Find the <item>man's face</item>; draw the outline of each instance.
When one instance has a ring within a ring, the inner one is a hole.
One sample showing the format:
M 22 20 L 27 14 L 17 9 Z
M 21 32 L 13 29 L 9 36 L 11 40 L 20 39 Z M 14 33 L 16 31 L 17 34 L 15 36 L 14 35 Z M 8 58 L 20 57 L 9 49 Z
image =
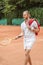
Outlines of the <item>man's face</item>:
M 23 13 L 23 17 L 24 19 L 28 19 L 29 17 L 29 15 L 27 13 Z

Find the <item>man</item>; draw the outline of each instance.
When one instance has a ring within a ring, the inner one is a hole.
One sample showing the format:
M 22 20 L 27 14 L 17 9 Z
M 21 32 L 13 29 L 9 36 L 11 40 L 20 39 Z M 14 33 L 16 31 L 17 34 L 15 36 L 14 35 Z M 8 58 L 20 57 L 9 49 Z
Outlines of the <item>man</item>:
M 21 25 L 21 30 L 22 30 L 20 34 L 18 36 L 17 35 L 15 39 L 17 39 L 23 36 L 24 36 L 24 44 L 25 56 L 25 61 L 24 65 L 27 65 L 28 62 L 30 65 L 32 65 L 30 55 L 29 54 L 34 43 L 35 43 L 36 37 L 35 32 L 38 32 L 39 28 L 38 30 L 38 26 L 36 22 L 37 21 L 33 21 L 33 22 L 30 27 L 28 23 L 29 22 L 31 18 L 30 17 L 30 13 L 28 11 L 24 11 L 23 13 L 23 17 L 25 21 L 23 21 L 23 23 Z

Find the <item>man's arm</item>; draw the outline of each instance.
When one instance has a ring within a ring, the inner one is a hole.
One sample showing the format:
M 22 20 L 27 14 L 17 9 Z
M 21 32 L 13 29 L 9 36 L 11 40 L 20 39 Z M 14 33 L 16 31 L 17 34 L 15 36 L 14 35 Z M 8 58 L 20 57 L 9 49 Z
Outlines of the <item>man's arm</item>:
M 22 37 L 23 36 L 23 32 L 20 33 L 20 34 L 15 37 L 15 40 Z
M 36 33 L 40 31 L 39 30 L 37 23 L 34 21 L 32 24 L 33 27 L 32 27 L 27 24 L 28 29 Z
M 14 38 L 16 39 L 21 38 L 24 34 L 23 29 L 22 31 L 23 25 L 21 23 L 21 33 Z
M 39 28 L 29 28 L 30 30 L 36 33 L 39 32 Z

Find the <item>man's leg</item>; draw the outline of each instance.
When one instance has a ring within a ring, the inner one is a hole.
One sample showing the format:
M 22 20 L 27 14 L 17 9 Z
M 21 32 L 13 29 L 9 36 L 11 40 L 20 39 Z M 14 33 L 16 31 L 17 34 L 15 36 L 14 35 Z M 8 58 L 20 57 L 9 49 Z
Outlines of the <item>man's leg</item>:
M 29 53 L 28 54 L 28 61 L 30 65 L 32 65 L 31 59 Z
M 24 65 L 27 65 L 28 61 L 27 54 L 27 50 L 25 50 L 25 61 Z
M 23 65 L 27 65 L 28 62 L 30 65 L 32 65 L 29 53 L 30 53 L 30 50 L 25 50 L 25 64 Z

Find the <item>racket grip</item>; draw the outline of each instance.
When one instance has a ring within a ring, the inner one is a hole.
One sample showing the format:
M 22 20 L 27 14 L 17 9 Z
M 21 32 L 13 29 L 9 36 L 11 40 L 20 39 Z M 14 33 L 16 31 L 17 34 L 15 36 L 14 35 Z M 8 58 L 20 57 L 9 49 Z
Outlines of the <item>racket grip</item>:
M 12 40 L 15 40 L 17 38 L 12 38 Z

